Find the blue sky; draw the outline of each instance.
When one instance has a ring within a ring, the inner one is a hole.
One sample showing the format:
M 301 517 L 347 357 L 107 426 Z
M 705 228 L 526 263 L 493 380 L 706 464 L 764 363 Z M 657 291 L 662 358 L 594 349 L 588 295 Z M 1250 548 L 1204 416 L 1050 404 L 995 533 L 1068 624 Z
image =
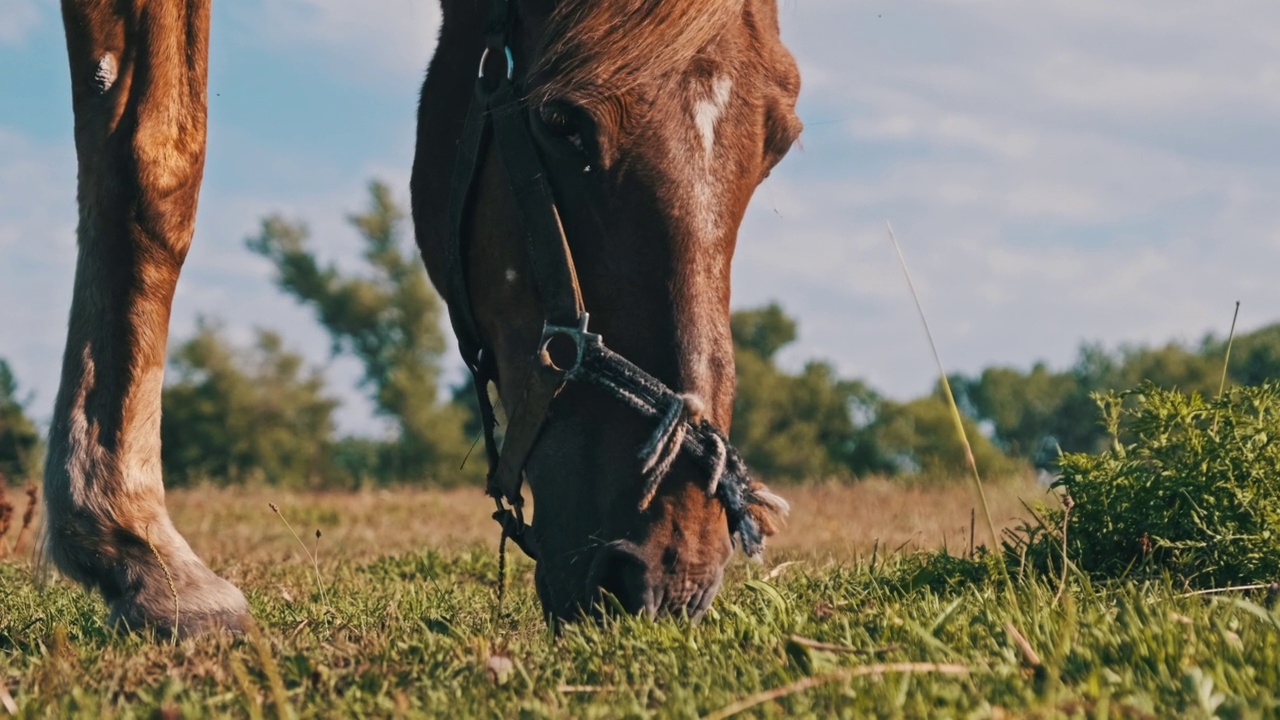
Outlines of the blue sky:
M 818 356 L 902 399 L 927 391 L 934 381 L 932 362 L 883 225 L 894 222 L 949 370 L 973 372 L 988 364 L 1068 366 L 1082 341 L 1154 343 L 1225 332 L 1234 301 L 1242 300 L 1241 326 L 1247 330 L 1280 319 L 1280 4 L 1266 1 L 1113 0 L 781 0 L 783 31 L 805 74 L 800 112 L 808 127 L 798 147 L 758 192 L 743 229 L 735 266 L 734 303 L 741 308 L 776 299 L 801 320 L 801 339 L 783 358 L 791 366 Z M 211 56 L 209 157 L 196 237 L 175 302 L 173 341 L 189 336 L 200 313 L 220 318 L 243 341 L 257 325 L 281 330 L 290 345 L 326 367 L 332 388 L 345 399 L 343 429 L 376 429 L 354 385 L 358 367 L 328 358 L 326 338 L 308 312 L 272 288 L 268 264 L 244 249 L 243 240 L 270 211 L 308 221 L 320 253 L 343 264 L 354 260 L 358 247 L 343 218 L 361 207 L 369 178 L 385 179 L 406 202 L 416 97 L 440 16 L 434 0 L 225 0 L 215 3 Z M 67 70 L 57 4 L 51 0 L 5 0 L 0 5 L 0 352 L 34 396 L 32 413 L 47 420 L 56 388 L 74 261 L 74 158 Z

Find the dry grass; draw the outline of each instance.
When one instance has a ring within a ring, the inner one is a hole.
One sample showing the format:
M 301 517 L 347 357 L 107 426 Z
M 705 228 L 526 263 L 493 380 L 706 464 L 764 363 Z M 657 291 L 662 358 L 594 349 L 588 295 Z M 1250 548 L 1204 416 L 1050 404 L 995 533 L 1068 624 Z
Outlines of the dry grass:
M 0 473 L 0 559 L 12 554 L 18 555 L 31 549 L 37 523 L 39 500 L 37 488 L 32 484 L 20 492 L 7 485 L 4 475 Z
M 273 502 L 308 544 L 317 542 L 320 561 L 326 565 L 339 560 L 360 561 L 433 549 L 449 552 L 480 545 L 497 547 L 498 527 L 491 519 L 492 503 L 478 488 L 448 489 L 400 488 L 347 493 L 290 491 L 273 488 L 208 488 L 170 490 L 166 498 L 175 523 L 195 549 L 215 567 L 304 562 L 311 564 L 294 536 L 269 507 Z M 914 486 L 886 480 L 870 480 L 855 484 L 817 484 L 783 487 L 779 491 L 793 505 L 789 523 L 770 543 L 770 563 L 788 559 L 868 559 L 876 548 L 881 559 L 898 549 L 905 552 L 946 547 L 957 555 L 969 550 L 971 511 L 979 506 L 970 486 L 960 483 Z M 1010 527 L 1028 515 L 1020 503 L 1047 500 L 1044 490 L 1028 482 L 1005 482 L 987 487 L 997 527 Z M 16 516 L 7 537 L 0 540 L 12 544 L 20 524 Z M 975 530 L 978 545 L 987 543 L 980 518 Z M 10 495 L 16 511 L 25 510 L 26 499 Z M 22 551 L 31 552 L 30 532 Z
M 497 545 L 499 527 L 491 520 L 492 502 L 478 489 L 424 489 L 404 488 L 348 493 L 304 493 L 271 489 L 207 489 L 170 491 L 167 499 L 176 524 L 196 549 L 217 567 L 236 562 L 293 562 L 307 560 L 297 542 L 268 506 L 273 502 L 309 544 L 316 530 L 323 531 L 318 552 L 323 563 L 339 559 L 361 560 L 433 549 L 451 551 L 478 545 Z M 789 524 L 771 543 L 771 560 L 821 557 L 841 560 L 869 556 L 877 546 L 881 557 L 900 548 L 905 551 L 946 547 L 956 554 L 965 552 L 969 545 L 971 510 L 979 506 L 970 486 L 960 483 L 926 486 L 909 486 L 886 480 L 872 480 L 854 484 L 819 484 L 785 487 L 781 491 L 793 506 Z M 989 497 L 998 527 L 1009 527 L 1027 515 L 1020 502 L 1046 499 L 1044 490 L 1030 483 L 991 484 Z M 981 519 L 976 528 L 978 545 L 986 543 Z
M 996 581 L 990 557 L 971 562 L 908 552 L 947 545 L 954 555 L 967 550 L 970 511 L 977 503 L 967 485 L 915 487 L 880 481 L 856 485 L 783 488 L 796 510 L 764 568 L 739 559 L 712 610 L 700 624 L 632 618 L 574 625 L 555 637 L 547 632 L 531 579 L 532 564 L 517 556 L 504 608 L 496 608 L 494 586 L 498 571 L 488 503 L 479 490 L 397 490 L 348 494 L 313 494 L 264 489 L 174 491 L 168 499 L 176 521 L 219 572 L 245 589 L 259 627 L 244 642 L 213 635 L 171 645 L 109 631 L 100 599 L 66 582 L 37 585 L 19 561 L 0 561 L 0 713 L 26 717 L 696 717 L 740 711 L 774 717 L 985 717 L 989 716 L 1272 717 L 1280 704 L 1280 625 L 1259 597 L 1185 597 L 1167 583 L 1093 583 L 1084 575 L 1066 585 L 1032 569 L 1009 585 Z M 1044 492 L 1026 485 L 988 485 L 993 512 L 1006 523 L 1018 515 L 1020 497 L 1040 501 Z M 882 558 L 902 544 L 901 556 L 873 566 L 866 561 L 878 541 Z M 324 590 L 299 542 L 316 553 Z M 268 505 L 274 502 L 297 532 L 296 538 Z M 787 557 L 803 563 L 784 572 Z
M 303 561 L 312 564 L 291 532 L 269 506 L 273 503 L 308 545 L 317 541 L 320 561 L 325 564 L 339 559 L 363 561 L 378 557 L 418 552 L 427 549 L 454 551 L 480 544 L 497 544 L 498 526 L 490 517 L 493 502 L 479 489 L 429 489 L 403 488 L 356 492 L 303 492 L 266 488 L 202 488 L 170 491 L 166 500 L 176 525 L 200 554 L 215 566 L 240 562 L 248 564 Z M 314 538 L 316 529 L 322 531 L 322 538 Z
M 946 548 L 956 555 L 969 550 L 971 527 L 977 545 L 990 545 L 979 502 L 971 485 L 965 482 L 913 486 L 877 478 L 855 484 L 817 484 L 781 489 L 792 506 L 790 525 L 769 544 L 775 557 L 827 556 L 839 560 L 868 556 L 876 549 L 881 558 L 895 550 L 910 551 Z M 997 531 L 1014 526 L 1030 516 L 1021 503 L 1051 502 L 1053 498 L 1041 487 L 1030 481 L 1009 481 L 986 484 L 988 499 Z M 976 526 L 971 526 L 972 512 L 977 512 Z

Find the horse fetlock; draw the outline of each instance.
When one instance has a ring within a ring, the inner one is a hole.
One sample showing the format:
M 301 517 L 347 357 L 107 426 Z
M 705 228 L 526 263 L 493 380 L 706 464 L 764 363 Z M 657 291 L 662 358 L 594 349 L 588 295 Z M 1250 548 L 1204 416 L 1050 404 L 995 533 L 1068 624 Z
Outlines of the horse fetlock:
M 139 528 L 125 528 L 81 512 L 64 513 L 60 522 L 50 526 L 47 545 L 51 561 L 68 577 L 101 592 L 110 609 L 109 625 L 134 632 L 150 629 L 163 636 L 188 636 L 222 630 L 238 634 L 244 632 L 251 621 L 246 600 L 239 589 L 214 573 L 199 559 L 166 518 Z
M 247 630 L 251 621 L 247 603 L 241 591 L 232 584 L 214 573 L 188 550 L 188 557 L 165 559 L 164 555 L 153 553 L 150 558 L 136 558 L 126 571 L 129 580 L 126 593 L 110 602 L 109 625 L 129 631 L 155 630 L 160 635 L 185 637 L 212 632 L 225 631 L 240 635 Z

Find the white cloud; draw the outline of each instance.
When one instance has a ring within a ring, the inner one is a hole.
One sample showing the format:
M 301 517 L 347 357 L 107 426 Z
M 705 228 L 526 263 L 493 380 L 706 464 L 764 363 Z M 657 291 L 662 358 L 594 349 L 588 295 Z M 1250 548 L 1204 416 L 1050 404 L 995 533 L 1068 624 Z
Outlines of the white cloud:
M 48 414 L 39 408 L 51 407 L 58 377 L 64 336 L 59 336 L 59 329 L 66 327 L 75 258 L 75 158 L 71 147 L 44 145 L 15 130 L 0 126 L 0 228 L 0 357 L 8 359 L 22 387 L 36 391 L 37 417 Z
M 231 31 L 252 33 L 263 47 L 293 53 L 310 53 L 317 71 L 338 72 L 348 78 L 388 86 L 409 83 L 411 88 L 422 76 L 436 44 L 441 18 L 439 3 L 435 0 L 376 0 L 364 2 L 345 0 L 261 0 L 252 4 L 237 4 L 229 10 L 235 26 Z
M 953 369 L 973 371 L 988 363 L 1071 362 L 1081 340 L 1160 342 L 1225 329 L 1233 300 L 1243 299 L 1242 325 L 1251 328 L 1280 317 L 1280 287 L 1270 279 L 1280 259 L 1279 144 L 1265 128 L 1280 127 L 1280 88 L 1274 49 L 1280 40 L 1280 6 L 1252 2 L 1223 7 L 1186 2 L 1017 2 L 1013 0 L 861 4 L 816 0 L 784 5 L 783 26 L 806 74 L 801 108 L 809 127 L 802 150 L 784 163 L 758 195 L 744 229 L 735 276 L 735 302 L 741 306 L 777 297 L 802 319 L 801 342 L 786 356 L 792 363 L 817 354 L 897 395 L 926 391 L 935 373 L 882 223 L 890 218 L 898 228 L 940 344 Z
M 740 307 L 776 298 L 801 319 L 801 342 L 784 357 L 791 364 L 819 355 L 897 396 L 924 392 L 935 372 L 882 221 L 895 223 L 946 361 L 956 370 L 973 371 L 988 363 L 1071 363 L 1082 340 L 1162 342 L 1226 328 L 1234 300 L 1243 300 L 1242 326 L 1247 329 L 1280 317 L 1280 204 L 1280 58 L 1280 5 L 1264 0 L 1207 5 L 1197 0 L 922 0 L 916 3 L 782 0 L 782 23 L 804 73 L 802 112 L 809 128 L 800 148 L 757 193 L 739 244 L 733 301 Z M 210 170 L 196 239 L 174 309 L 175 338 L 190 333 L 197 312 L 216 313 L 244 336 L 255 323 L 279 328 L 317 360 L 326 356 L 327 340 L 310 315 L 270 286 L 270 268 L 240 245 L 262 215 L 276 210 L 309 221 L 321 253 L 348 263 L 358 250 L 343 217 L 362 206 L 364 182 L 376 174 L 405 194 L 413 130 L 357 162 L 332 157 L 355 142 L 334 137 L 306 151 L 275 151 L 247 125 L 211 127 Z M 71 146 L 40 147 L 20 133 L 0 131 L 0 353 L 19 360 L 19 377 L 51 404 L 71 286 L 74 167 Z M 308 61 L 319 78 L 364 83 L 389 96 L 412 97 L 435 41 L 440 14 L 435 0 L 266 0 L 222 5 L 214 44 L 241 37 L 260 51 Z M 41 0 L 5 0 L 0 15 L 0 43 L 21 8 L 39 8 Z M 352 382 L 357 370 L 339 365 L 330 377 L 333 387 Z M 237 188 L 246 166 L 270 180 Z M 262 115 L 280 123 L 284 112 L 264 99 Z
M 38 0 L 7 0 L 0 8 L 0 46 L 9 45 L 19 45 L 23 43 L 32 31 L 39 27 L 43 19 L 41 5 L 50 6 L 51 3 Z

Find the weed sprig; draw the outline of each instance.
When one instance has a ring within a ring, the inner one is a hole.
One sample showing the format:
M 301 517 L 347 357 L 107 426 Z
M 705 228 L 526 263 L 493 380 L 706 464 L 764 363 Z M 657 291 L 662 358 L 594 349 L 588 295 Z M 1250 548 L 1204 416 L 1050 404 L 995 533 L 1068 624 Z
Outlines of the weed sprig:
M 318 564 L 318 546 L 322 533 L 318 528 L 315 533 L 316 543 L 316 549 L 314 553 L 306 546 L 275 503 L 268 503 L 271 510 L 280 518 L 312 563 L 315 579 L 322 602 L 327 608 L 333 608 L 329 602 Z

